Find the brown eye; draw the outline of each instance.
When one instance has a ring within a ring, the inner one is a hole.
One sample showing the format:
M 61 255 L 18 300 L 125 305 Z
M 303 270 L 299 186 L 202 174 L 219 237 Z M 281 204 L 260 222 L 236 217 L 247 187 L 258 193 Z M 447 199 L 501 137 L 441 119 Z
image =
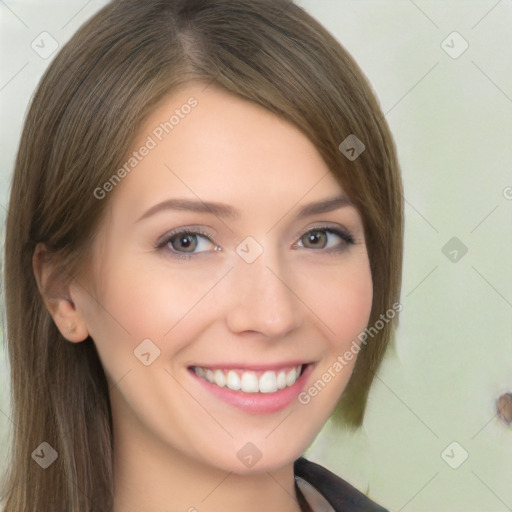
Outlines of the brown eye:
M 309 249 L 331 250 L 334 251 L 343 249 L 352 244 L 354 244 L 354 239 L 349 233 L 337 228 L 317 228 L 307 232 L 301 237 L 302 247 Z M 337 238 L 342 241 L 336 240 Z
M 159 239 L 156 244 L 155 248 L 166 251 L 169 255 L 184 259 L 188 259 L 192 257 L 198 256 L 202 253 L 207 253 L 213 250 L 217 251 L 221 249 L 214 244 L 214 243 L 206 233 L 192 231 L 189 229 L 183 229 L 170 232 Z
M 197 236 L 194 234 L 187 234 L 182 233 L 175 235 L 169 239 L 168 243 L 171 244 L 173 249 L 180 251 L 188 252 L 192 252 L 196 249 L 197 245 Z
M 318 230 L 314 230 L 316 231 L 311 231 L 303 236 L 305 242 L 304 244 L 306 248 L 324 248 L 327 242 L 327 237 L 324 231 Z

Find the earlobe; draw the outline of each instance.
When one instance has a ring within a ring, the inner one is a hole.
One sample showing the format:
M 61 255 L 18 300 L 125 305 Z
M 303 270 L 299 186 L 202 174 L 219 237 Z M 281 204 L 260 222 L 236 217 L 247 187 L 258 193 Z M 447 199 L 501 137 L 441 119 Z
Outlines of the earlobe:
M 32 260 L 33 270 L 38 289 L 46 307 L 52 317 L 54 322 L 61 333 L 66 339 L 72 342 L 81 342 L 88 338 L 89 334 L 85 320 L 78 310 L 77 305 L 71 298 L 70 289 L 70 283 L 65 282 L 61 276 L 55 276 L 52 271 L 54 270 L 54 263 L 50 257 L 46 246 L 42 243 L 38 243 L 35 249 Z

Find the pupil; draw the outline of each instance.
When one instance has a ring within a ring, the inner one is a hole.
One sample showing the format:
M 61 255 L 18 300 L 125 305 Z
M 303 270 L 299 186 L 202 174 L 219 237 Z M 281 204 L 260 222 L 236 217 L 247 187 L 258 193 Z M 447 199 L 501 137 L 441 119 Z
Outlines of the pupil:
M 180 244 L 185 248 L 189 248 L 192 244 L 193 246 L 192 236 L 190 235 L 183 235 L 179 240 Z
M 317 242 L 322 238 L 323 234 L 322 232 L 318 231 L 319 232 L 314 232 L 312 233 L 308 236 L 309 242 L 315 244 L 315 242 Z

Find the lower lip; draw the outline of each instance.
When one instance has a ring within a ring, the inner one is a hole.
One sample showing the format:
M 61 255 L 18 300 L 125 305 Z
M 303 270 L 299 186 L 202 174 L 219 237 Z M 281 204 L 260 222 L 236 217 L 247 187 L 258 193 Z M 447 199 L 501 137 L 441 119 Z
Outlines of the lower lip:
M 247 412 L 257 414 L 277 412 L 286 408 L 294 401 L 305 386 L 307 380 L 313 369 L 313 364 L 308 364 L 299 378 L 292 386 L 277 391 L 273 393 L 246 393 L 215 385 L 200 377 L 191 368 L 189 371 L 193 377 L 197 381 L 208 391 L 218 398 Z

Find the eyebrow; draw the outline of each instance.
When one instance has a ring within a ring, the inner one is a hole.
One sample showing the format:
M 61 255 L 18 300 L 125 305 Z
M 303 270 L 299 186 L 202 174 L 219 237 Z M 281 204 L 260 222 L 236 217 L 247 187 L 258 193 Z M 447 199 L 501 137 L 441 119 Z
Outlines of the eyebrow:
M 163 201 L 153 206 L 144 213 L 135 223 L 156 214 L 167 210 L 182 211 L 191 211 L 212 214 L 216 216 L 236 220 L 241 217 L 240 211 L 224 203 L 176 198 Z M 353 204 L 347 196 L 341 195 L 329 198 L 310 203 L 301 207 L 296 216 L 299 219 L 318 214 L 326 213 L 347 206 L 352 206 Z

